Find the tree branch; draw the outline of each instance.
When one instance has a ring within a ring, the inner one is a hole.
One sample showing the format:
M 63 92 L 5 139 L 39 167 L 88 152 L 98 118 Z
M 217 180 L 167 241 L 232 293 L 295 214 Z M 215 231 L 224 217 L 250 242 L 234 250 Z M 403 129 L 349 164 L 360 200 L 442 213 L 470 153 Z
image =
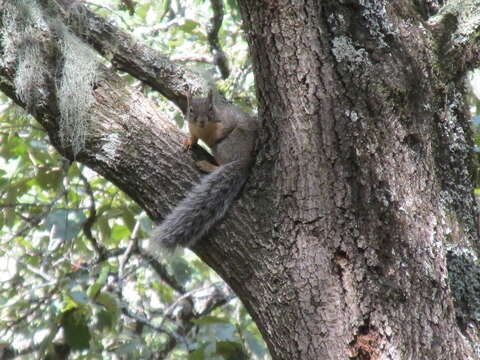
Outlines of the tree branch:
M 178 106 L 184 113 L 187 105 L 187 94 L 189 90 L 192 94 L 200 93 L 202 85 L 199 76 L 178 63 L 169 60 L 168 57 L 134 39 L 128 34 L 111 24 L 106 20 L 92 12 L 79 2 L 72 2 L 68 0 L 57 0 L 63 7 L 62 15 L 64 20 L 73 32 L 84 41 L 89 44 L 105 57 L 110 60 L 116 69 L 124 71 L 147 84 Z
M 195 318 L 200 318 L 211 313 L 214 309 L 227 303 L 233 297 L 230 291 L 227 287 L 220 289 L 214 285 L 207 287 L 193 290 L 179 297 L 165 312 L 165 316 L 170 318 L 175 317 L 180 324 L 177 334 L 183 335 L 187 335 L 193 326 L 191 320 Z M 164 347 L 160 352 L 156 358 L 163 358 L 174 349 L 179 340 L 178 337 L 170 336 Z
M 185 136 L 173 123 L 157 112 L 152 102 L 140 92 L 130 86 L 112 71 L 100 65 L 91 93 L 93 99 L 88 111 L 88 131 L 86 135 L 85 146 L 74 158 L 71 147 L 60 140 L 59 127 L 60 114 L 55 83 L 55 77 L 62 62 L 57 56 L 61 53 L 57 38 L 51 29 L 43 27 L 37 31 L 42 35 L 37 38 L 38 56 L 44 63 L 45 74 L 35 89 L 36 97 L 28 110 L 46 130 L 52 144 L 65 157 L 85 164 L 115 184 L 135 201 L 155 220 L 161 220 L 197 181 L 200 175 L 193 165 L 190 153 L 184 152 L 182 146 Z M 249 195 L 248 190 L 229 212 L 225 220 L 209 233 L 208 237 L 194 246 L 194 251 L 218 272 L 240 296 L 248 291 L 249 284 L 255 281 L 253 263 L 254 247 L 258 245 L 255 241 L 259 233 L 257 229 L 255 191 Z M 9 59 L 14 61 L 0 61 L 0 90 L 22 107 L 27 108 L 26 103 L 17 95 L 16 86 L 18 47 L 12 47 L 7 57 L 4 48 L 0 47 L 0 59 Z M 0 6 L 0 29 L 4 26 L 5 6 Z M 129 49 L 146 49 L 139 45 L 132 46 L 128 39 Z M 196 148 L 195 153 L 203 156 L 206 152 Z M 100 23 L 104 20 L 93 15 Z M 148 59 L 154 64 L 156 59 Z M 177 91 L 169 89 L 170 94 Z
M 38 83 L 35 91 L 42 97 L 33 102 L 29 111 L 46 130 L 51 142 L 63 156 L 71 160 L 76 160 L 85 164 L 115 184 L 141 206 L 153 219 L 158 220 L 167 214 L 170 210 L 199 179 L 199 174 L 193 165 L 190 153 L 184 152 L 182 145 L 186 136 L 171 121 L 158 114 L 152 102 L 141 93 L 131 87 L 112 71 L 100 65 L 92 93 L 93 101 L 88 112 L 88 132 L 86 136 L 85 148 L 74 157 L 68 144 L 64 145 L 60 142 L 59 127 L 60 114 L 55 83 L 55 75 L 62 63 L 54 54 L 60 54 L 58 40 L 50 28 L 38 28 L 38 55 L 45 63 L 46 72 L 42 82 Z M 215 268 L 226 268 L 218 271 L 227 274 L 233 270 L 227 270 L 234 262 L 241 269 L 249 269 L 248 261 L 249 257 L 242 239 L 253 239 L 255 235 L 255 201 L 252 196 L 243 195 L 241 207 L 237 204 L 229 213 L 224 226 L 217 226 L 209 235 L 215 239 L 216 246 L 206 245 L 205 240 L 195 245 L 194 249 L 204 260 Z M 17 69 L 15 61 L 0 61 L 0 90 L 24 108 L 28 107 L 16 93 L 15 82 Z M 85 19 L 85 24 L 93 24 L 97 21 L 102 26 L 97 35 L 109 36 L 113 43 L 125 34 L 115 34 L 116 29 L 108 26 L 104 20 L 92 14 L 93 19 Z M 197 146 L 194 150 L 194 157 L 199 158 L 209 155 Z M 0 48 L 0 59 L 18 57 L 19 53 L 6 56 L 4 48 Z M 129 37 L 125 42 L 133 49 L 146 49 L 138 45 L 133 46 Z M 0 22 L 5 14 L 5 6 L 0 8 Z M 145 57 L 143 61 L 156 62 L 155 58 Z M 222 254 L 214 255 L 219 248 L 223 249 Z M 225 258 L 232 258 L 236 261 L 225 262 Z M 248 274 L 250 271 L 238 270 Z M 9 51 L 18 51 L 17 47 Z M 110 44 L 109 49 L 116 48 Z
M 85 235 L 90 242 L 97 256 L 99 262 L 105 260 L 107 253 L 107 249 L 101 244 L 97 240 L 93 235 L 91 229 L 97 218 L 97 215 L 95 199 L 92 188 L 88 180 L 80 170 L 79 176 L 84 186 L 85 191 L 88 196 L 90 201 L 89 214 L 88 218 L 83 225 L 83 231 Z
M 96 87 L 92 92 L 94 101 L 90 109 L 90 124 L 86 147 L 75 159 L 84 163 L 115 183 L 123 190 L 128 193 L 153 217 L 157 219 L 179 200 L 184 192 L 198 179 L 198 173 L 191 164 L 190 155 L 182 151 L 184 135 L 167 119 L 157 113 L 152 103 L 139 92 L 132 88 L 112 71 L 100 66 L 98 71 Z M 67 158 L 74 160 L 71 148 L 60 141 L 59 128 L 60 113 L 58 106 L 55 85 L 55 73 L 59 59 L 52 57 L 52 53 L 59 53 L 58 46 L 54 34 L 44 30 L 42 43 L 38 43 L 40 54 L 47 63 L 45 67 L 50 70 L 37 90 L 42 97 L 33 103 L 29 110 L 46 130 L 53 145 Z M 0 65 L 0 90 L 25 109 L 26 105 L 17 95 L 15 87 L 17 66 L 15 62 L 2 61 Z M 5 14 L 0 7 L 0 17 Z M 161 196 L 155 200 L 153 194 Z M 5 54 L 1 53 L 1 58 L 6 58 Z M 164 191 L 158 192 L 159 186 Z
M 150 265 L 154 270 L 161 280 L 163 281 L 173 289 L 182 295 L 186 292 L 183 286 L 177 282 L 175 278 L 169 274 L 165 266 L 161 262 L 157 260 L 157 257 L 141 249 L 139 249 L 140 254 L 143 259 L 147 260 Z
M 219 69 L 223 79 L 227 79 L 230 74 L 230 70 L 228 64 L 228 59 L 220 44 L 218 34 L 220 30 L 223 20 L 224 15 L 224 11 L 223 0 L 210 0 L 212 8 L 214 14 L 210 21 L 211 21 L 207 34 L 212 54 L 213 54 L 215 63 Z

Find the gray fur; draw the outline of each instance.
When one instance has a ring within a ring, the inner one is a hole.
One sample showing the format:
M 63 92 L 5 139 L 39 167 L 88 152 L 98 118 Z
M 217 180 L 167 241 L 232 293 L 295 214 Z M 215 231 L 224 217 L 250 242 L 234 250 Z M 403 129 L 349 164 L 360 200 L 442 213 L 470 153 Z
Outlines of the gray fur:
M 231 204 L 240 191 L 247 178 L 249 163 L 245 161 L 237 160 L 221 166 L 213 172 L 205 176 L 176 207 L 165 219 L 162 223 L 153 230 L 151 234 L 151 238 L 156 246 L 160 246 L 160 248 L 171 252 L 178 246 L 184 247 L 188 247 L 192 245 L 198 240 L 218 221 L 223 217 Z
M 213 101 L 213 95 L 210 91 L 207 98 L 188 99 L 190 104 L 186 114 L 191 136 L 202 139 L 205 143 L 211 147 L 215 160 L 221 166 L 213 172 L 202 179 L 164 220 L 151 234 L 152 245 L 160 248 L 161 252 L 166 250 L 171 252 L 177 247 L 190 247 L 198 240 L 216 223 L 224 216 L 231 204 L 239 193 L 248 176 L 250 166 L 253 161 L 252 153 L 255 145 L 257 121 L 234 105 L 216 105 Z

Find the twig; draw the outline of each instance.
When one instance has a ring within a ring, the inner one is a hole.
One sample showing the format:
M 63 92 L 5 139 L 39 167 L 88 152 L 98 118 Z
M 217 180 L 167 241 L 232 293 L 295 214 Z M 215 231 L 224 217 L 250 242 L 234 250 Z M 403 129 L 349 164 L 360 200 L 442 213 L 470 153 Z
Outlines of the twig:
M 192 329 L 193 325 L 190 320 L 210 313 L 216 308 L 226 303 L 231 297 L 221 291 L 215 286 L 215 285 L 212 285 L 198 289 L 195 289 L 181 296 L 165 311 L 165 316 L 162 322 L 166 319 L 167 315 L 172 312 L 174 307 L 186 307 L 186 309 L 180 309 L 181 316 L 177 316 L 177 319 L 180 320 L 182 325 L 176 333 L 184 334 L 186 335 Z M 195 295 L 212 289 L 211 295 L 205 302 L 210 306 L 205 306 L 202 312 L 197 312 L 195 308 L 195 302 L 197 302 L 201 296 L 196 299 Z M 164 347 L 164 349 L 154 356 L 154 359 L 163 359 L 176 347 L 177 339 L 173 337 L 171 337 Z
M 99 261 L 102 261 L 106 259 L 107 250 L 103 245 L 99 243 L 92 233 L 91 229 L 96 220 L 97 215 L 95 203 L 95 198 L 90 184 L 86 178 L 80 170 L 79 177 L 83 184 L 86 192 L 90 200 L 89 215 L 83 226 L 83 231 L 85 235 L 92 245 L 97 255 Z
M 213 12 L 213 16 L 211 19 L 211 24 L 209 27 L 207 35 L 211 50 L 214 58 L 214 62 L 220 70 L 221 75 L 223 79 L 227 79 L 230 73 L 227 56 L 220 45 L 218 34 L 222 24 L 224 15 L 224 9 L 223 0 L 210 0 Z
M 71 30 L 84 41 L 93 47 L 102 55 L 108 58 L 115 68 L 126 72 L 150 86 L 178 106 L 182 111 L 186 111 L 187 105 L 186 93 L 187 89 L 193 89 L 196 94 L 202 87 L 202 80 L 197 74 L 187 68 L 169 60 L 168 57 L 138 41 L 129 34 L 114 26 L 103 18 L 93 13 L 82 4 L 77 1 L 74 12 L 70 10 L 70 0 L 56 0 L 63 10 L 61 13 L 66 23 L 74 23 L 82 26 L 70 26 Z
M 176 18 L 174 19 L 169 21 L 165 23 L 161 23 L 148 28 L 144 27 L 139 27 L 135 29 L 136 33 L 139 33 L 145 35 L 154 36 L 158 34 L 159 32 L 168 30 L 172 27 L 177 26 L 181 24 L 182 19 Z
M 186 300 L 186 299 L 190 299 L 190 302 L 194 305 L 195 301 L 199 300 L 194 296 L 208 290 L 209 294 L 207 301 L 202 300 L 210 305 L 204 307 L 203 311 L 199 312 L 196 312 L 195 307 L 193 306 L 191 316 L 198 317 L 206 314 L 210 312 L 215 308 L 224 304 L 231 298 L 228 294 L 226 294 L 218 288 L 214 283 L 210 285 L 205 287 L 195 289 L 188 292 L 184 294 L 174 301 L 165 311 L 165 315 L 167 316 L 172 313 L 175 308 L 179 304 Z
M 134 227 L 130 241 L 130 242 L 124 253 L 119 257 L 119 262 L 118 279 L 120 283 L 123 280 L 124 276 L 124 271 L 126 264 L 130 258 L 137 246 L 138 237 L 138 232 L 140 227 L 140 223 L 141 222 L 137 221 Z
M 153 329 L 158 332 L 167 334 L 182 342 L 186 342 L 186 339 L 179 335 L 179 334 L 172 330 L 167 329 L 164 327 L 160 325 L 156 325 L 152 323 L 146 318 L 140 315 L 134 313 L 126 307 L 122 307 L 122 311 L 126 316 L 131 318 L 142 323 L 143 324 Z
M 183 295 L 186 291 L 176 280 L 176 279 L 169 274 L 166 269 L 164 265 L 157 260 L 153 255 L 146 253 L 143 249 L 139 249 L 139 254 L 150 264 L 162 281 L 163 281 L 179 293 Z
M 248 73 L 250 73 L 246 71 L 251 68 L 251 63 L 250 61 L 246 61 L 239 70 L 234 75 L 234 76 L 231 87 L 231 96 L 233 100 L 236 96 L 236 94 L 241 86 L 245 81 L 245 78 Z
M 46 132 L 44 128 L 39 127 L 27 124 L 23 125 L 19 125 L 5 126 L 0 127 L 0 130 L 5 130 L 14 129 L 21 128 L 19 129 L 29 128 L 40 131 L 44 133 Z
M 0 209 L 3 208 L 22 207 L 49 207 L 52 205 L 48 204 L 44 204 L 24 203 L 3 203 L 5 204 L 0 204 Z M 69 210 L 67 211 L 74 210 L 85 210 L 89 208 L 83 208 L 85 207 L 73 208 L 57 207 L 54 209 L 59 210 Z
M 208 55 L 196 54 L 193 54 L 189 55 L 172 55 L 169 59 L 173 61 L 186 62 L 198 62 L 211 64 L 214 63 L 214 59 L 210 56 Z
M 45 206 L 46 210 L 37 216 L 33 218 L 29 221 L 29 225 L 22 228 L 12 235 L 7 239 L 7 243 L 11 241 L 16 237 L 22 236 L 25 233 L 29 230 L 36 226 L 48 215 L 55 204 L 57 202 L 65 195 L 66 191 L 65 189 L 55 197 L 50 203 Z
M 88 1 L 84 1 L 83 3 L 89 6 L 99 8 L 97 9 L 102 9 L 106 10 L 118 18 L 122 22 L 126 29 L 132 32 L 133 32 L 133 29 L 125 20 L 119 13 L 119 12 L 107 6 L 103 5 L 96 4 Z

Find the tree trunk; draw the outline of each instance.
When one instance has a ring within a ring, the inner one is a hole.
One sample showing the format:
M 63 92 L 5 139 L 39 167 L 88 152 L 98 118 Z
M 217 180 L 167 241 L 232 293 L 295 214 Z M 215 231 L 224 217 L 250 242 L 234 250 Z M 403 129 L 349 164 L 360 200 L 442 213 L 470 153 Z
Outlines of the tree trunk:
M 465 359 L 479 357 L 474 354 L 475 318 L 454 305 L 453 285 L 447 269 L 447 254 L 473 254 L 479 250 L 472 187 L 472 153 L 464 101 L 463 76 L 466 62 L 445 53 L 446 26 L 430 29 L 423 22 L 432 9 L 413 1 L 388 2 L 239 0 L 253 59 L 262 121 L 256 165 L 242 195 L 223 222 L 193 249 L 224 278 L 246 305 L 265 338 L 274 359 Z M 181 151 L 181 135 L 153 110 L 149 102 L 104 68 L 101 80 L 95 84 L 88 142 L 76 158 L 110 179 L 146 209 L 152 217 L 160 220 L 197 179 L 188 155 Z M 39 85 L 44 100 L 33 102 L 29 109 L 47 130 L 53 143 L 65 156 L 72 157 L 71 150 L 60 143 L 58 133 L 58 109 L 52 75 Z M 24 107 L 28 106 L 15 92 L 15 62 L 0 62 L 0 89 Z M 55 36 L 42 34 L 45 68 L 55 69 Z M 176 89 L 159 90 L 182 107 L 187 97 Z M 134 64 L 125 58 L 123 68 L 147 80 L 148 72 L 136 72 L 141 62 Z M 478 269 L 461 263 L 455 271 L 459 284 L 465 277 L 465 269 Z M 13 57 L 2 48 L 1 59 Z
M 478 247 L 471 177 L 472 161 L 470 132 L 463 101 L 463 77 L 451 72 L 453 60 L 436 51 L 439 41 L 419 26 L 407 26 L 400 20 L 408 15 L 421 22 L 421 11 L 405 0 L 391 5 L 381 2 L 360 5 L 353 2 L 317 1 L 282 2 L 244 0 L 240 4 L 253 58 L 264 131 L 253 183 L 260 187 L 270 185 L 262 198 L 257 201 L 255 216 L 261 225 L 256 236 L 264 239 L 249 242 L 253 277 L 238 281 L 237 291 L 255 284 L 255 290 L 241 297 L 255 315 L 275 359 L 465 359 L 473 355 L 472 347 L 460 333 L 448 280 L 445 245 L 449 244 L 476 251 Z

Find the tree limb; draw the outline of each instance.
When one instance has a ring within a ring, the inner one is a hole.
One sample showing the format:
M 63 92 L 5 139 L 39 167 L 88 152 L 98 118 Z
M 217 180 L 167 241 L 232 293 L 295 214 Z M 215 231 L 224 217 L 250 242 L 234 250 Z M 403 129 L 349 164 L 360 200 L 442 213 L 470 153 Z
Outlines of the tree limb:
M 80 170 L 79 176 L 84 186 L 85 191 L 89 198 L 90 202 L 89 211 L 89 215 L 87 219 L 83 225 L 83 231 L 85 235 L 90 242 L 98 258 L 99 262 L 106 259 L 107 251 L 105 247 L 97 241 L 97 240 L 93 235 L 91 230 L 93 225 L 97 219 L 96 203 L 92 188 L 88 180 Z
M 221 75 L 223 79 L 227 79 L 230 74 L 230 70 L 228 64 L 228 59 L 220 44 L 218 34 L 220 30 L 222 23 L 224 15 L 224 9 L 223 0 L 210 0 L 212 8 L 214 14 L 210 21 L 211 21 L 208 31 L 208 41 L 210 45 L 211 51 L 214 57 L 214 61 L 220 71 Z
M 56 66 L 62 62 L 53 55 L 59 53 L 57 39 L 49 28 L 42 28 L 42 36 L 38 39 L 39 55 L 46 64 L 44 68 L 49 71 L 35 91 L 42 97 L 33 102 L 29 110 L 46 130 L 52 144 L 65 157 L 85 164 L 115 184 L 141 206 L 154 219 L 158 221 L 170 211 L 193 185 L 198 182 L 199 174 L 193 165 L 190 153 L 184 152 L 182 146 L 185 136 L 173 123 L 157 112 L 153 104 L 140 92 L 131 87 L 111 70 L 100 65 L 92 91 L 93 101 L 89 111 L 89 126 L 84 149 L 74 157 L 71 148 L 60 141 L 59 130 L 59 122 L 60 114 L 55 85 Z M 214 244 L 206 239 L 193 247 L 199 256 L 222 274 L 240 271 L 246 276 L 250 273 L 248 259 L 241 257 L 237 250 L 245 247 L 245 239 L 252 239 L 256 236 L 255 225 L 255 200 L 251 197 L 243 195 L 241 205 L 238 201 L 224 222 L 225 226 L 218 226 L 209 233 L 209 238 L 214 239 Z M 25 109 L 26 105 L 16 93 L 15 81 L 17 68 L 15 61 L 0 61 L 0 90 Z M 88 24 L 97 21 L 106 26 L 102 31 L 112 30 L 110 34 L 99 32 L 115 42 L 114 29 L 107 26 L 104 20 L 92 14 L 93 20 L 84 20 Z M 146 47 L 132 44 L 129 37 L 126 41 L 134 49 L 146 49 Z M 194 155 L 205 156 L 206 152 L 196 147 Z M 0 7 L 0 28 L 4 11 L 4 7 Z M 0 48 L 0 59 L 6 59 L 3 48 Z M 229 285 L 238 289 L 242 282 Z M 168 93 L 174 93 L 178 90 L 169 88 Z M 243 270 L 228 269 L 231 265 Z M 150 62 L 155 63 L 155 58 L 149 58 Z M 19 55 L 8 53 L 9 57 Z M 230 258 L 228 264 L 225 258 Z
M 136 40 L 129 34 L 116 27 L 100 16 L 92 12 L 80 2 L 72 2 L 68 0 L 56 0 L 62 7 L 62 17 L 76 35 L 96 49 L 100 54 L 109 59 L 116 69 L 124 71 L 147 84 L 174 103 L 184 112 L 187 105 L 187 97 L 188 90 L 193 94 L 200 92 L 202 85 L 199 76 L 178 63 L 169 60 L 168 57 Z

